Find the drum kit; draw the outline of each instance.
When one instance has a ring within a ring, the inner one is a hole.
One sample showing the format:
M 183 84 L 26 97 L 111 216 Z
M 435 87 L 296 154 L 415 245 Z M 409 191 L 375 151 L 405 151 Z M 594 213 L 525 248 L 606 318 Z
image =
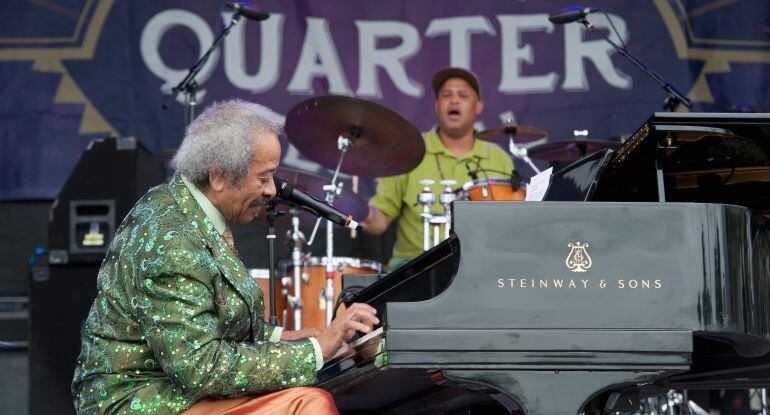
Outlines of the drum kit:
M 322 96 L 306 100 L 293 107 L 287 115 L 285 129 L 288 140 L 302 153 L 322 166 L 333 170 L 331 179 L 289 168 L 278 168 L 276 175 L 308 193 L 350 214 L 355 218 L 365 218 L 368 212 L 367 201 L 357 194 L 357 177 L 382 177 L 400 174 L 412 170 L 421 162 L 425 152 L 425 146 L 418 130 L 396 112 L 374 102 L 343 96 Z M 342 273 L 372 274 L 381 272 L 381 264 L 372 261 L 334 256 L 333 225 L 328 221 L 326 231 L 326 255 L 322 257 L 308 257 L 303 252 L 304 245 L 312 245 L 320 220 L 298 207 L 292 207 L 287 218 L 291 223 L 289 237 L 293 245 L 291 263 L 276 288 L 276 307 L 281 325 L 297 330 L 306 327 L 322 327 L 330 323 L 334 310 L 334 299 L 341 289 L 341 277 Z M 266 293 L 269 271 L 253 270 L 253 276 Z M 339 173 L 353 175 L 353 189 L 344 188 Z M 310 237 L 306 238 L 299 226 L 316 224 Z
M 276 172 L 276 176 L 358 219 L 366 218 L 368 211 L 367 201 L 357 193 L 358 176 L 369 178 L 393 176 L 411 171 L 423 160 L 426 146 L 418 130 L 399 114 L 384 106 L 370 101 L 344 96 L 323 96 L 304 100 L 287 113 L 285 129 L 288 141 L 308 158 L 333 171 L 331 178 L 281 166 Z M 326 256 L 312 257 L 304 254 L 304 247 L 313 243 L 320 219 L 296 206 L 291 206 L 288 215 L 277 220 L 292 224 L 286 238 L 293 244 L 290 265 L 284 268 L 274 288 L 276 308 L 280 325 L 296 330 L 309 327 L 322 327 L 329 324 L 333 316 L 335 299 L 342 287 L 342 273 L 375 274 L 382 272 L 381 263 L 361 259 L 335 256 L 332 224 L 328 221 L 326 231 Z M 424 249 L 431 247 L 430 233 L 433 228 L 433 246 L 449 234 L 451 201 L 524 200 L 525 190 L 520 178 L 501 172 L 491 172 L 508 177 L 491 177 L 486 171 L 482 180 L 471 173 L 472 181 L 460 185 L 452 180 L 442 180 L 444 192 L 437 196 L 431 192 L 432 179 L 422 180 L 423 190 L 416 201 L 423 206 L 421 217 L 424 225 Z M 482 131 L 477 137 L 509 148 L 512 154 L 528 163 L 538 171 L 528 156 L 555 161 L 575 160 L 600 149 L 617 147 L 620 143 L 597 140 L 573 140 L 544 143 L 525 148 L 521 145 L 544 140 L 548 135 L 546 131 L 533 126 L 509 125 Z M 269 270 L 253 269 L 250 274 L 267 294 L 269 288 Z M 340 173 L 353 176 L 351 189 L 344 188 Z M 438 201 L 444 208 L 444 214 L 432 214 L 431 207 Z M 315 224 L 310 239 L 299 229 Z M 270 307 L 266 297 L 266 310 Z

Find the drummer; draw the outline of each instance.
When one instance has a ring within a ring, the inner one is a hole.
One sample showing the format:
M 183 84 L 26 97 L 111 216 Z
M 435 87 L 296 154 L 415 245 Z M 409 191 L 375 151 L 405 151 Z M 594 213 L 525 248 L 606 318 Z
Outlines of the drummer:
M 450 67 L 439 70 L 433 75 L 432 85 L 436 95 L 435 110 L 439 124 L 423 134 L 426 147 L 425 156 L 418 166 L 410 172 L 400 175 L 382 178 L 378 182 L 375 196 L 369 202 L 369 215 L 362 223 L 365 232 L 376 235 L 383 234 L 393 220 L 398 219 L 397 237 L 392 258 L 389 265 L 394 268 L 423 253 L 423 234 L 421 216 L 422 206 L 415 203 L 422 188 L 418 181 L 425 179 L 435 180 L 434 193 L 439 194 L 443 191 L 442 180 L 453 179 L 460 185 L 472 180 L 470 172 L 478 172 L 479 177 L 501 177 L 500 172 L 512 173 L 514 168 L 512 161 L 505 151 L 496 145 L 476 138 L 474 127 L 475 119 L 483 110 L 480 85 L 476 76 L 465 69 Z M 443 213 L 443 207 L 436 203 L 433 207 L 434 213 Z

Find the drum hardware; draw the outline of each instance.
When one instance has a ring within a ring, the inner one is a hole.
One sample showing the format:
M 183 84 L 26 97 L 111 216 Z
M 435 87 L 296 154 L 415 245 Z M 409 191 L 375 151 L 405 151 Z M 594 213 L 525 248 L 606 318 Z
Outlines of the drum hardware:
M 430 219 L 429 223 L 431 228 L 433 229 L 433 246 L 437 245 L 444 239 L 441 236 L 441 227 L 448 231 L 449 227 L 449 223 L 447 217 L 443 215 L 433 215 Z
M 337 148 L 339 152 L 339 157 L 330 182 L 322 187 L 325 194 L 325 201 L 330 204 L 334 204 L 335 198 L 342 194 L 342 189 L 343 183 L 337 181 L 343 161 L 347 152 L 351 148 L 354 139 L 360 137 L 361 131 L 358 127 L 353 126 L 349 129 L 350 139 L 341 135 L 337 137 Z M 326 286 L 324 294 L 325 302 L 323 309 L 326 309 L 326 327 L 331 323 L 334 298 L 334 291 L 333 248 L 334 243 L 333 236 L 333 223 L 327 220 L 326 237 L 326 249 L 327 263 L 325 275 L 326 282 Z M 308 246 L 312 245 L 321 221 L 320 216 L 316 221 L 308 243 L 307 241 Z M 298 319 L 295 315 L 295 326 L 301 323 L 301 315 Z M 300 279 L 296 279 L 298 287 Z M 295 291 L 299 289 L 295 287 Z
M 357 127 L 351 127 L 350 132 L 351 138 L 347 138 L 341 135 L 337 139 L 337 147 L 340 153 L 338 162 L 331 180 L 329 184 L 322 188 L 326 193 L 326 200 L 328 204 L 333 204 L 336 197 L 340 195 L 342 191 L 342 182 L 335 182 L 338 176 L 346 153 L 353 143 L 353 139 L 360 137 L 362 131 Z M 327 240 L 326 250 L 327 262 L 325 275 L 326 283 L 325 293 L 326 326 L 330 325 L 333 315 L 334 291 L 334 286 L 333 249 L 334 245 L 333 234 L 333 224 L 327 220 L 326 236 Z M 320 218 L 316 225 L 320 223 Z
M 317 300 L 318 308 L 321 310 L 325 310 L 327 309 L 326 300 L 326 294 L 327 290 L 324 288 L 319 290 L 317 296 Z
M 457 183 L 455 180 L 447 179 L 440 181 L 441 185 L 445 187 L 444 191 L 438 198 L 439 203 L 444 207 L 444 214 L 433 214 L 431 210 L 437 199 L 431 188 L 435 181 L 431 179 L 423 179 L 418 182 L 424 187 L 419 194 L 417 203 L 422 205 L 422 211 L 420 215 L 423 225 L 423 247 L 426 251 L 440 242 L 445 238 L 449 237 L 449 229 L 451 222 L 451 204 L 456 198 L 453 188 Z M 441 230 L 442 226 L 444 230 L 443 239 Z M 431 233 L 433 242 L 431 245 Z
M 432 205 L 436 203 L 436 198 L 430 187 L 436 182 L 431 179 L 423 179 L 418 182 L 424 187 L 418 195 L 418 203 L 422 205 L 422 211 L 420 215 L 423 225 L 423 248 L 425 252 L 430 248 L 430 234 L 431 220 L 433 217 L 431 210 Z
M 396 112 L 373 102 L 345 96 L 327 96 L 308 99 L 293 107 L 287 115 L 285 128 L 288 139 L 299 151 L 325 167 L 334 169 L 331 180 L 323 186 L 326 202 L 332 205 L 336 198 L 342 194 L 342 182 L 336 182 L 341 171 L 350 174 L 382 177 L 394 175 L 410 171 L 420 163 L 425 153 L 425 144 L 418 130 Z M 324 302 L 327 326 L 333 317 L 334 287 L 333 223 L 327 222 L 327 240 Z M 312 245 L 320 222 L 318 218 L 307 244 Z M 295 278 L 295 294 L 300 280 Z M 301 320 L 295 318 L 295 327 Z M 378 163 L 371 162 L 378 159 Z
M 450 179 L 445 179 L 440 182 L 441 186 L 445 186 L 445 190 L 439 197 L 440 204 L 444 207 L 445 213 L 444 235 L 444 239 L 448 238 L 450 234 L 451 216 L 451 203 L 458 198 L 452 187 L 457 186 L 457 181 Z M 438 244 L 439 241 L 435 241 L 434 237 L 434 246 Z
M 283 287 L 282 294 L 285 290 L 285 297 L 283 303 L 287 305 L 283 311 L 282 323 L 292 321 L 292 328 L 297 330 L 302 328 L 301 324 L 303 320 L 302 284 L 307 284 L 309 276 L 302 268 L 304 261 L 303 246 L 311 246 L 320 220 L 315 216 L 303 209 L 292 207 L 290 211 L 291 228 L 287 233 L 287 238 L 292 250 L 290 276 L 283 279 Z M 298 188 L 333 190 L 335 197 L 343 196 L 342 202 L 338 205 L 344 210 L 352 212 L 358 217 L 362 216 L 367 210 L 366 202 L 359 196 L 344 190 L 341 181 L 336 187 L 329 187 L 329 179 L 309 173 L 285 167 L 279 167 L 275 174 Z M 312 236 L 308 240 L 300 230 L 300 226 L 305 225 L 309 226 L 311 222 L 316 224 Z M 289 306 L 292 310 L 292 318 L 287 321 L 286 314 Z M 349 145 L 349 140 L 340 140 L 341 145 Z M 314 299 L 304 298 L 312 304 L 316 303 Z M 317 193 L 313 195 L 319 197 Z
M 512 120 L 508 119 L 506 126 L 488 129 L 481 132 L 477 135 L 477 138 L 487 141 L 495 143 L 502 146 L 506 145 L 511 137 L 513 136 L 519 144 L 531 143 L 547 137 L 548 131 L 533 126 L 525 125 L 518 125 L 512 124 Z
M 294 314 L 295 330 L 301 330 L 302 312 L 301 283 L 302 247 L 305 240 L 304 234 L 299 230 L 299 223 L 298 208 L 294 207 L 290 210 L 292 217 L 292 222 L 291 239 L 293 243 L 292 256 L 293 286 L 293 295 L 286 297 L 287 301 L 291 306 Z
M 535 172 L 539 174 L 541 172 L 528 156 L 528 149 L 522 146 L 518 146 L 514 141 L 512 136 L 510 136 L 508 145 L 510 153 L 515 157 L 520 159 L 527 163 Z
M 528 156 L 527 148 L 518 144 L 528 143 L 543 139 L 548 136 L 547 131 L 533 126 L 512 124 L 512 119 L 509 119 L 505 126 L 484 130 L 476 136 L 483 140 L 493 142 L 500 145 L 507 144 L 510 152 L 513 156 L 526 162 L 537 174 L 541 172 L 534 164 Z

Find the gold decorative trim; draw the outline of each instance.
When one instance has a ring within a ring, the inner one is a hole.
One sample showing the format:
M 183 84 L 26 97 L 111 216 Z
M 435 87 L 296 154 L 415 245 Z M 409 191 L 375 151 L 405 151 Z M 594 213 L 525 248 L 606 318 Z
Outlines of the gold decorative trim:
M 707 81 L 707 74 L 727 73 L 731 71 L 730 63 L 770 63 L 770 52 L 750 50 L 719 50 L 688 46 L 688 36 L 694 42 L 720 45 L 757 46 L 759 41 L 743 41 L 719 39 L 713 40 L 701 39 L 694 36 L 688 20 L 684 20 L 687 33 L 680 23 L 676 13 L 670 2 L 673 2 L 681 12 L 685 10 L 680 0 L 652 0 L 658 9 L 668 30 L 678 56 L 679 60 L 697 60 L 704 61 L 704 65 L 687 96 L 694 101 L 705 103 L 711 103 L 716 102 Z M 761 46 L 770 45 L 770 42 L 762 42 Z
M 0 38 L 0 44 L 10 44 L 33 43 L 65 43 L 74 42 L 79 39 L 89 10 L 91 10 L 94 0 L 87 0 L 79 17 L 76 27 L 72 36 L 68 38 L 59 37 L 47 38 Z
M 89 60 L 93 59 L 95 49 L 108 14 L 114 4 L 114 0 L 89 0 L 80 17 L 78 27 L 73 35 L 76 40 L 79 36 L 80 21 L 84 21 L 93 1 L 98 1 L 86 29 L 82 45 L 76 47 L 30 48 L 8 48 L 0 49 L 0 61 L 34 61 L 32 70 L 40 72 L 58 73 L 62 76 L 53 101 L 57 104 L 83 104 L 84 108 L 79 129 L 79 134 L 96 134 L 101 133 L 119 136 L 117 130 L 104 118 L 78 85 L 62 63 L 65 60 Z M 20 37 L 19 42 L 15 42 L 11 39 L 2 39 L 2 43 L 22 43 Z M 72 41 L 71 38 L 60 42 Z
M 689 19 L 684 19 L 683 22 L 689 38 L 694 42 L 706 44 L 721 45 L 755 46 L 770 46 L 770 41 L 758 40 L 745 40 L 723 39 L 712 39 L 700 38 L 695 35 L 691 25 Z M 682 4 L 680 0 L 674 0 L 674 3 L 679 10 L 682 16 L 687 16 L 687 11 Z

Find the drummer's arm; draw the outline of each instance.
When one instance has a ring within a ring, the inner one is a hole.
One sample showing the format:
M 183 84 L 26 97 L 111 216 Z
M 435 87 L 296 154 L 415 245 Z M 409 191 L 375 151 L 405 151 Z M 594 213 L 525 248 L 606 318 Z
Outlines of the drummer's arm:
M 375 206 L 369 204 L 369 212 L 367 218 L 360 223 L 365 233 L 373 235 L 379 235 L 385 232 L 390 224 L 392 219 Z

